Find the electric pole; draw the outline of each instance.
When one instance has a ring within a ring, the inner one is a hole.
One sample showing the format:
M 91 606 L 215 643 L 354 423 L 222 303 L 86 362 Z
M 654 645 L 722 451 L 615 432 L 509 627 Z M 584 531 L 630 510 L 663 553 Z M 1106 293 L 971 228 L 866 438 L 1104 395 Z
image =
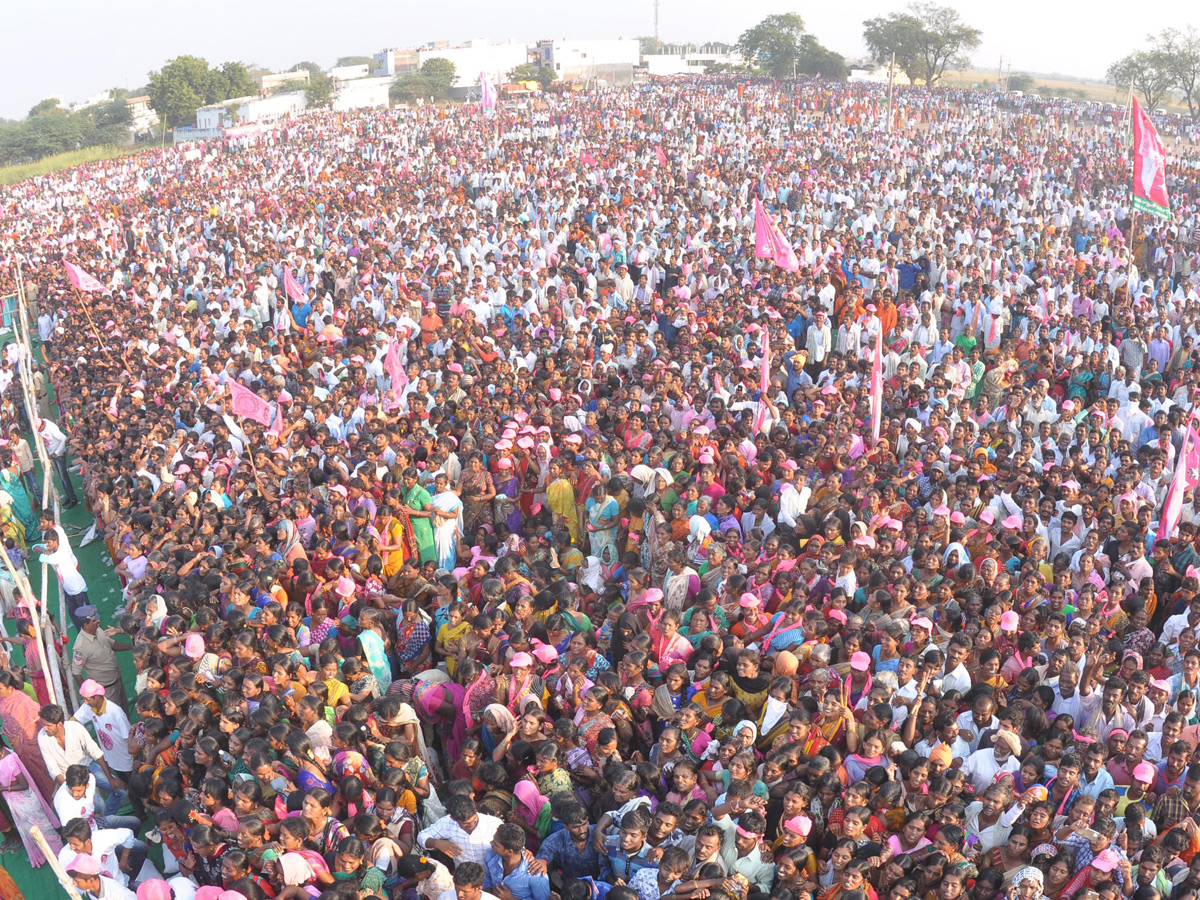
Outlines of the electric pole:
M 659 21 L 659 16 L 660 0 L 654 0 L 654 28 L 655 50 L 657 54 L 661 46 L 660 40 Z

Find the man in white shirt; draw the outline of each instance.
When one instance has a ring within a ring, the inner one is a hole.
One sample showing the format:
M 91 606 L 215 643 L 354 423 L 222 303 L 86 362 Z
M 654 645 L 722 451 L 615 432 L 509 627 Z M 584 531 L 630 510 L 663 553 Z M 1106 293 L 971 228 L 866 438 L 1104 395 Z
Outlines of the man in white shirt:
M 417 841 L 421 848 L 443 852 L 458 864 L 465 862 L 483 863 L 496 830 L 502 823 L 501 819 L 490 815 L 478 813 L 475 803 L 470 797 L 455 795 L 446 799 L 447 814 L 418 833 Z
M 65 867 L 78 854 L 84 854 L 96 859 L 100 866 L 100 874 L 127 888 L 131 880 L 140 881 L 160 877 L 153 864 L 146 864 L 147 845 L 137 839 L 129 828 L 93 829 L 84 818 L 75 818 L 64 823 L 62 834 L 65 844 L 59 854 L 59 861 Z
M 77 627 L 82 627 L 85 621 L 79 611 L 90 606 L 87 584 L 79 570 L 79 563 L 68 542 L 62 539 L 61 530 L 57 528 L 53 531 L 43 531 L 43 543 L 34 545 L 30 550 L 40 554 L 39 561 L 53 567 L 60 580 L 69 613 Z
M 54 468 L 63 486 L 65 500 L 63 506 L 69 509 L 76 506 L 78 502 L 70 476 L 67 458 L 68 441 L 66 436 L 56 424 L 48 419 L 34 418 L 32 424 L 44 442 Z
M 72 765 L 82 765 L 88 767 L 96 777 L 98 786 L 107 793 L 106 814 L 113 815 L 119 810 L 124 799 L 123 783 L 116 784 L 101 749 L 88 733 L 84 726 L 75 720 L 66 720 L 62 709 L 55 705 L 48 705 L 41 708 L 39 715 L 41 727 L 37 735 L 38 745 L 48 772 L 58 785 L 65 784 L 67 768 Z
M 1001 730 L 996 732 L 995 741 L 992 747 L 977 750 L 968 757 L 962 768 L 963 772 L 971 781 L 978 795 L 994 783 L 997 775 L 1001 773 L 1016 773 L 1020 767 L 1018 757 L 1014 754 L 1019 754 L 1021 746 L 1019 737 L 1012 732 Z
M 128 749 L 128 741 L 130 733 L 130 723 L 125 710 L 116 704 L 107 700 L 105 688 L 94 679 L 86 679 L 78 690 L 84 703 L 73 716 L 74 720 L 82 724 L 92 724 L 110 771 L 126 782 L 133 767 L 133 760 Z

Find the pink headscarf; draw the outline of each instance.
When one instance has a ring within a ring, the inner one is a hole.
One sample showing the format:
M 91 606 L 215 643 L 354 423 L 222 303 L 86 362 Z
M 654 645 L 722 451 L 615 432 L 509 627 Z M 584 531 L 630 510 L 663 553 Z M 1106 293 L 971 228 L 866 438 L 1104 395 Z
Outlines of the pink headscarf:
M 516 783 L 513 792 L 518 802 L 516 809 L 529 826 L 534 827 L 539 814 L 544 807 L 550 802 L 548 798 L 541 794 L 536 785 L 531 780 L 523 779 Z

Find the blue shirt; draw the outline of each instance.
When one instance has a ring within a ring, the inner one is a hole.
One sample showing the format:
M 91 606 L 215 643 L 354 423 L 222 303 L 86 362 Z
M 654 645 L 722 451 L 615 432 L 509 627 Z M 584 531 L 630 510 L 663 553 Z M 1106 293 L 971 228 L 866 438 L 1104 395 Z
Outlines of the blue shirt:
M 535 876 L 529 873 L 527 863 L 523 857 L 518 866 L 509 874 L 505 874 L 500 856 L 488 849 L 484 859 L 485 877 L 484 886 L 485 890 L 494 890 L 502 886 L 508 889 L 517 900 L 550 900 L 550 884 L 547 876 Z
M 590 826 L 584 850 L 580 851 L 565 828 L 550 834 L 542 841 L 535 858 L 547 863 L 548 871 L 560 871 L 564 880 L 588 877 L 597 878 L 600 873 L 600 858 L 593 845 L 594 826 Z

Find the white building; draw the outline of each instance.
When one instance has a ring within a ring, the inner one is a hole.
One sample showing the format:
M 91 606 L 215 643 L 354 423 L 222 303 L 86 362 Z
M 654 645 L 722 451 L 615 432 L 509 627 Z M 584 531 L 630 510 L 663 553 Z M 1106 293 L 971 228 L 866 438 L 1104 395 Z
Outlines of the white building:
M 258 77 L 261 92 L 267 92 L 281 85 L 296 83 L 294 89 L 298 89 L 309 81 L 310 73 L 306 68 L 293 72 L 269 73 Z
M 642 57 L 642 63 L 648 75 L 655 77 L 664 77 L 684 75 L 704 74 L 710 66 L 719 64 L 734 66 L 740 66 L 745 64 L 741 54 L 722 44 L 711 44 L 707 45 L 663 45 L 659 54 L 649 54 Z
M 136 136 L 153 130 L 159 123 L 159 117 L 151 106 L 151 98 L 144 95 L 140 96 L 127 98 L 125 102 L 129 109 L 132 117 L 130 125 L 131 133 Z
M 374 75 L 397 75 L 416 70 L 430 59 L 443 58 L 455 65 L 457 89 L 477 86 L 482 72 L 505 81 L 510 70 L 529 61 L 529 48 L 527 44 L 510 41 L 502 44 L 493 44 L 483 40 L 472 40 L 460 45 L 452 45 L 447 42 L 436 42 L 413 49 L 387 49 L 373 55 L 376 62 Z
M 624 83 L 632 80 L 635 68 L 641 62 L 640 43 L 637 39 L 620 38 L 613 40 L 585 40 L 581 41 L 558 39 L 537 41 L 535 53 L 541 65 L 552 69 L 561 80 L 585 81 L 601 79 L 609 83 Z
M 195 128 L 175 128 L 174 139 L 175 143 L 221 137 L 227 129 L 258 123 L 264 123 L 283 118 L 303 110 L 306 106 L 305 91 L 280 92 L 263 97 L 250 96 L 231 99 L 223 102 L 202 107 L 197 110 Z
M 370 75 L 370 67 L 365 64 L 342 66 L 331 68 L 328 73 L 330 77 L 336 81 L 348 81 L 365 78 Z
M 379 108 L 389 106 L 389 89 L 395 78 L 389 76 L 363 78 L 338 82 L 332 103 L 332 109 L 336 111 L 346 111 L 364 108 Z

